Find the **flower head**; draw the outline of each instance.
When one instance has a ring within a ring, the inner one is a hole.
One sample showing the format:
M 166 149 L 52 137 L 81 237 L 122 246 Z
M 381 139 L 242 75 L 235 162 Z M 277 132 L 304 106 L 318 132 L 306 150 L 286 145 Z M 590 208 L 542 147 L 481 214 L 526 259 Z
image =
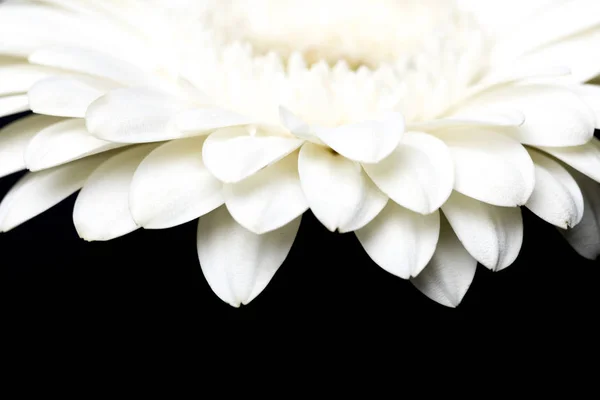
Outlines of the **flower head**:
M 600 43 L 600 9 L 593 0 L 535 0 L 527 4 L 507 2 L 495 10 L 489 2 L 466 0 L 216 0 L 140 1 L 32 0 L 0 4 L 0 116 L 31 110 L 35 113 L 3 128 L 0 137 L 0 174 L 5 175 L 23 169 L 30 170 L 0 203 L 0 230 L 9 231 L 80 189 L 73 215 L 78 234 L 86 240 L 109 240 L 139 229 L 166 229 L 198 218 L 198 254 L 204 275 L 219 298 L 232 305 L 246 304 L 260 294 L 290 252 L 303 213 L 310 209 L 327 230 L 355 233 L 368 255 L 382 268 L 411 282 L 431 299 L 448 306 L 457 306 L 471 283 L 478 263 L 497 272 L 514 263 L 523 239 L 522 206 L 559 228 L 578 252 L 590 259 L 600 255 L 600 227 L 597 219 L 600 173 L 600 145 L 593 132 L 600 124 L 600 89 L 589 82 L 600 73 L 600 62 L 590 55 Z

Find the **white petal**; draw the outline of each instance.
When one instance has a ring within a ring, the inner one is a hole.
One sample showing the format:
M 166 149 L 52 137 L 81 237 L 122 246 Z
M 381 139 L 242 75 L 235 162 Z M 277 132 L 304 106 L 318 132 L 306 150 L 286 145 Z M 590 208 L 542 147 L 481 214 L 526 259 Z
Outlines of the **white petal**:
M 141 143 L 168 140 L 185 136 L 176 128 L 174 118 L 177 112 L 181 111 L 183 106 L 178 99 L 168 94 L 150 89 L 136 88 L 115 89 L 103 96 L 90 105 L 86 115 L 86 119 L 88 130 L 97 137 L 109 141 L 125 143 Z
M 475 259 L 486 267 L 494 271 L 499 271 L 511 265 L 519 254 L 523 238 L 523 228 L 521 210 L 517 207 L 497 207 L 486 204 L 454 192 L 442 208 L 444 213 L 458 237 L 466 249 Z
M 148 229 L 163 229 L 182 224 L 197 218 L 215 209 L 223 204 L 222 183 L 212 176 L 203 163 L 202 150 L 204 138 L 197 138 L 181 139 L 165 143 L 150 153 L 141 163 L 135 172 L 131 186 L 129 202 L 131 212 L 134 220 L 141 226 Z
M 26 168 L 24 157 L 25 151 L 31 139 L 40 131 L 49 126 L 61 120 L 59 118 L 37 115 L 28 115 L 0 129 L 0 177 L 22 170 Z
M 117 57 L 135 61 L 142 65 L 148 64 L 151 59 L 149 46 L 144 45 L 144 40 L 122 24 L 115 24 L 113 20 L 105 18 L 98 18 L 96 14 L 92 17 L 68 12 L 54 7 L 42 7 L 32 4 L 5 4 L 0 9 L 0 35 L 3 39 L 1 47 L 20 49 L 19 53 L 23 55 L 30 54 L 43 47 L 59 45 L 88 48 L 112 54 Z M 107 2 L 97 2 L 98 4 Z
M 583 195 L 584 203 L 584 212 L 582 220 L 578 225 L 567 230 L 560 230 L 569 243 L 579 254 L 588 259 L 595 260 L 600 256 L 600 184 L 575 171 L 571 170 L 570 172 L 578 184 Z
M 308 208 L 308 204 L 301 187 L 298 169 L 298 152 L 294 152 L 275 164 L 267 167 L 248 178 L 238 183 L 224 185 L 224 193 L 227 207 L 232 216 L 240 225 L 257 234 L 263 234 L 277 229 L 289 223 L 304 213 Z
M 364 249 L 373 261 L 386 271 L 404 279 L 408 279 L 418 275 L 432 258 L 439 238 L 440 220 L 439 212 L 424 216 L 410 211 L 390 202 L 376 218 L 363 228 L 356 231 L 356 235 Z
M 198 256 L 203 273 L 212 289 L 221 300 L 235 307 L 247 304 L 262 292 L 286 258 L 292 246 L 300 225 L 300 218 L 277 230 L 263 235 L 257 235 L 240 226 L 229 214 L 224 206 L 200 218 L 198 226 L 197 245 Z
M 0 97 L 0 118 L 10 115 L 30 110 L 29 109 L 29 103 L 27 95 L 16 95 L 14 96 L 8 96 Z
M 86 74 L 112 80 L 113 81 L 132 86 L 139 85 L 147 83 L 147 78 L 142 70 L 135 66 L 127 62 L 97 51 L 85 48 L 62 46 L 55 46 L 53 47 L 46 47 L 36 51 L 28 58 L 30 63 L 45 66 L 59 68 L 64 70 Z
M 406 133 L 400 145 L 390 156 L 377 164 L 363 164 L 364 169 L 377 186 L 394 201 L 400 205 L 418 213 L 425 214 L 431 213 L 439 208 L 451 194 L 454 184 L 454 166 L 450 152 L 445 144 L 440 140 L 428 134 L 417 132 Z
M 415 287 L 428 297 L 440 304 L 450 307 L 457 307 L 461 302 L 472 282 L 476 272 L 477 262 L 465 249 L 444 217 L 442 217 L 439 241 L 432 259 L 422 272 L 416 278 L 410 279 Z
M 115 84 L 93 78 L 74 77 L 67 76 L 63 77 L 51 77 L 40 81 L 35 84 L 28 93 L 31 110 L 37 113 L 56 116 L 81 118 L 85 117 L 88 107 L 97 99 L 102 96 L 108 91 L 114 88 Z
M 252 175 L 265 167 L 278 161 L 294 151 L 303 144 L 303 140 L 274 135 L 260 129 L 251 135 L 250 128 L 239 127 L 237 128 L 226 128 L 213 132 L 206 140 L 203 150 L 204 162 L 208 169 L 220 180 L 227 183 L 233 183 L 238 182 Z
M 600 141 L 595 138 L 589 142 L 581 146 L 557 148 L 538 147 L 542 150 L 548 153 L 598 182 L 600 182 Z
M 512 133 L 517 140 L 524 144 L 539 146 L 550 146 L 557 147 L 581 145 L 590 140 L 594 135 L 595 117 L 588 105 L 569 89 L 564 87 L 536 84 L 527 85 L 510 85 L 486 92 L 472 99 L 466 104 L 461 106 L 456 115 L 517 109 L 524 113 L 525 121 L 523 125 L 507 132 Z
M 544 11 L 528 19 L 526 23 L 521 24 L 498 46 L 500 52 L 512 55 L 522 54 L 533 50 L 551 42 L 556 42 L 560 40 L 600 25 L 600 4 L 595 0 L 558 1 L 554 7 L 547 7 Z
M 329 149 L 312 143 L 306 143 L 300 151 L 298 167 L 302 188 L 312 211 L 322 224 L 331 231 L 347 232 L 356 229 L 365 224 L 379 213 L 385 204 L 385 197 L 374 186 L 359 164 L 333 152 Z
M 346 233 L 358 230 L 364 227 L 380 214 L 380 213 L 387 205 L 389 198 L 381 192 L 368 176 L 367 177 L 363 172 L 364 196 L 359 208 L 352 219 L 342 225 L 337 229 L 341 233 Z
M 254 122 L 251 118 L 220 108 L 211 107 L 205 108 L 197 108 L 184 111 L 176 115 L 176 126 L 180 131 L 190 133 L 207 133 L 216 129 L 250 124 Z
M 465 113 L 459 117 L 450 117 L 431 120 L 410 125 L 409 129 L 416 131 L 424 130 L 429 131 L 433 129 L 441 129 L 466 126 L 467 127 L 517 127 L 523 125 L 525 121 L 525 116 L 521 111 L 506 109 L 499 112 L 492 112 L 486 113 L 479 111 L 471 115 Z
M 350 159 L 361 162 L 368 163 L 377 163 L 392 153 L 399 143 L 404 132 L 405 126 L 404 118 L 399 113 L 389 113 L 380 119 L 361 122 L 354 124 L 344 125 L 337 128 L 320 128 L 316 130 L 317 137 L 338 153 Z
M 600 55 L 596 50 L 600 45 L 600 29 L 597 28 L 592 30 L 576 35 L 570 37 L 541 48 L 525 55 L 516 60 L 510 60 L 510 65 L 514 67 L 523 68 L 538 68 L 542 66 L 555 65 L 562 65 L 568 67 L 571 73 L 562 80 L 570 82 L 583 83 L 597 76 L 600 72 Z
M 294 135 L 299 138 L 319 144 L 323 143 L 316 137 L 311 127 L 288 109 L 284 107 L 279 107 L 280 115 L 280 119 L 282 124 Z
M 73 214 L 73 221 L 80 237 L 89 241 L 102 241 L 114 239 L 136 230 L 138 227 L 131 215 L 129 208 L 129 193 L 132 180 L 135 170 L 148 153 L 154 149 L 156 145 L 146 145 L 135 147 L 124 151 L 110 158 L 97 168 L 91 175 L 77 198 Z
M 536 182 L 534 191 L 525 206 L 541 218 L 550 223 L 564 229 L 575 226 L 581 221 L 584 211 L 584 200 L 580 189 L 575 181 L 569 173 L 557 162 L 546 156 L 534 150 L 530 150 L 529 153 L 535 165 L 536 172 Z
M 596 129 L 600 129 L 600 86 L 594 85 L 577 85 L 572 88 L 586 103 L 594 113 L 595 117 L 596 123 L 595 125 Z
M 0 65 L 0 96 L 12 94 L 18 94 L 25 93 L 38 81 L 48 77 L 52 72 L 52 70 L 40 67 L 24 64 Z
M 69 119 L 67 120 L 58 122 L 39 131 L 28 144 L 25 153 L 25 162 L 28 169 L 35 171 L 53 167 L 62 164 L 78 159 L 102 152 L 122 146 L 123 145 L 100 140 L 89 134 L 86 128 L 84 119 Z
M 38 172 L 29 172 L 11 188 L 0 204 L 0 231 L 6 232 L 12 229 L 47 210 L 60 202 L 81 188 L 92 171 L 105 160 L 104 155 L 98 155 L 54 168 Z
M 434 133 L 444 141 L 449 148 L 453 156 L 455 168 L 455 190 L 475 199 L 494 205 L 512 207 L 525 204 L 533 191 L 535 182 L 535 172 L 533 164 L 526 150 L 517 142 L 509 137 L 484 128 L 463 128 L 446 130 Z

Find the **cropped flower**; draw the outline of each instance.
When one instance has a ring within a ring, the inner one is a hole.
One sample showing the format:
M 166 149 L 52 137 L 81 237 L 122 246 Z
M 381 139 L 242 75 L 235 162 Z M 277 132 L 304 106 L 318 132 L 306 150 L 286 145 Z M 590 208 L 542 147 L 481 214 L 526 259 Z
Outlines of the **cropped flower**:
M 457 307 L 471 283 L 478 263 L 496 272 L 514 263 L 523 240 L 522 206 L 559 229 L 579 254 L 594 259 L 600 254 L 600 145 L 593 132 L 600 127 L 600 88 L 592 82 L 600 73 L 600 2 L 593 0 L 476 1 L 472 0 L 55 0 L 33 1 L 23 0 L 0 3 L 0 116 L 33 111 L 0 131 L 0 175 L 29 170 L 0 203 L 0 229 L 7 232 L 80 190 L 72 216 L 78 233 L 85 240 L 110 240 L 139 229 L 164 229 L 198 219 L 197 251 L 204 276 L 219 298 L 236 307 L 251 301 L 262 292 L 287 256 L 307 209 L 331 232 L 353 233 L 374 262 L 389 273 L 411 281 L 423 293 L 444 306 Z

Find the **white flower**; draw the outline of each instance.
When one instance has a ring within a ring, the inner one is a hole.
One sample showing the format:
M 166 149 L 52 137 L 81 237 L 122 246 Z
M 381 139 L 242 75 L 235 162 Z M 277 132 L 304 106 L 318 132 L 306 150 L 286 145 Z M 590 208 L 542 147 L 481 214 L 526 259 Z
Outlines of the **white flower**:
M 600 3 L 596 0 L 537 0 L 533 1 L 429 0 L 161 0 L 47 0 L 5 2 L 0 8 L 0 117 L 30 109 L 35 113 L 5 127 L 0 134 L 0 175 L 30 169 L 0 203 L 0 230 L 8 231 L 81 189 L 72 215 L 79 235 L 86 240 L 110 240 L 139 228 L 162 229 L 198 219 L 198 253 L 203 273 L 216 294 L 231 306 L 246 304 L 260 294 L 286 258 L 298 230 L 302 214 L 309 209 L 330 231 L 354 232 L 370 257 L 382 268 L 411 282 L 430 298 L 447 306 L 458 306 L 471 283 L 478 262 L 497 272 L 514 263 L 524 236 L 520 206 L 559 228 L 577 251 L 589 259 L 600 255 L 600 144 L 593 134 L 600 125 L 600 88 L 590 83 L 600 72 Z

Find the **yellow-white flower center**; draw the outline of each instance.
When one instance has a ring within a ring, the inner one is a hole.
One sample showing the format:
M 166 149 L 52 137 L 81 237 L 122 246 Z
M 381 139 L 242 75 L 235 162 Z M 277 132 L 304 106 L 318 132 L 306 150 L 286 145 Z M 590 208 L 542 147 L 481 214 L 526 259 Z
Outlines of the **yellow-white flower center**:
M 269 123 L 278 121 L 278 106 L 285 106 L 309 123 L 332 126 L 363 120 L 383 111 L 401 112 L 410 124 L 438 116 L 465 93 L 465 89 L 485 66 L 489 46 L 480 27 L 451 0 L 207 0 L 192 3 L 195 7 L 176 7 L 172 26 L 178 39 L 165 41 L 169 51 L 175 51 L 176 42 L 186 53 L 176 55 L 178 72 L 221 105 Z
M 251 43 L 257 54 L 266 54 L 273 51 L 288 59 L 293 52 L 300 52 L 310 65 L 323 60 L 334 66 L 339 60 L 344 60 L 351 66 L 358 67 L 364 65 L 375 69 L 383 63 L 394 62 L 400 57 L 420 52 L 426 41 L 454 34 L 457 16 L 451 1 L 440 0 L 255 0 L 216 0 L 207 21 L 215 31 L 230 41 L 236 40 Z

